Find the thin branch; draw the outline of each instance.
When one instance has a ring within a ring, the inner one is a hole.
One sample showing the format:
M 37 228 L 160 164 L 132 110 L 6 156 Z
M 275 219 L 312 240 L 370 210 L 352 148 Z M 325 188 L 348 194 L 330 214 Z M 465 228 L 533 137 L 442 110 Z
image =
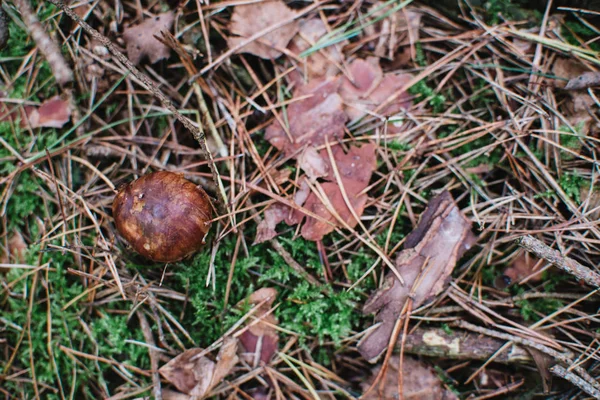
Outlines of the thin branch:
M 550 370 L 553 374 L 562 378 L 568 381 L 596 399 L 600 399 L 600 391 L 595 388 L 590 384 L 578 376 L 559 365 L 556 365 L 550 368 Z
M 549 262 L 555 266 L 572 275 L 592 286 L 600 288 L 600 275 L 594 271 L 572 259 L 563 255 L 558 251 L 553 249 L 529 235 L 517 239 L 517 243 L 526 250 L 543 259 Z

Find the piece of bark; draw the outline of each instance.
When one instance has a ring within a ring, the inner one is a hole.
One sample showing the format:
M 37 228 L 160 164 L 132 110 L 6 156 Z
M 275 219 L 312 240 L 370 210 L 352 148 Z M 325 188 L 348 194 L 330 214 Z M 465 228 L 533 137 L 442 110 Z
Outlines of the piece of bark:
M 368 314 L 377 313 L 375 320 L 382 323 L 360 342 L 358 349 L 366 360 L 375 360 L 388 345 L 395 324 L 410 294 L 413 308 L 418 307 L 442 291 L 448 280 L 458 260 L 475 242 L 475 238 L 471 231 L 471 222 L 461 213 L 449 192 L 445 191 L 431 200 L 414 231 L 406 237 L 405 248 L 398 256 L 395 265 L 405 282 L 403 286 L 392 272 L 387 274 L 382 285 L 366 302 L 363 308 L 363 313 Z

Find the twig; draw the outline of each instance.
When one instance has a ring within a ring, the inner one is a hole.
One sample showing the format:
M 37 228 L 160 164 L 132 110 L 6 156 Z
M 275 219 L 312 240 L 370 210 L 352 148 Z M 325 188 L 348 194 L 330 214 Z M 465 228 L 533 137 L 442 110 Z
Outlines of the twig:
M 156 346 L 150 326 L 146 317 L 142 311 L 136 310 L 136 316 L 138 317 L 142 331 L 144 335 L 145 340 L 148 345 L 148 349 L 151 363 L 152 378 L 153 384 L 153 391 L 154 399 L 158 400 L 162 400 L 162 393 L 160 377 L 158 370 L 158 361 L 159 356 L 157 351 L 155 349 Z
M 504 333 L 481 327 L 475 325 L 464 321 L 457 321 L 454 326 L 500 339 L 513 342 L 521 345 L 530 347 L 548 355 L 554 358 L 554 359 L 567 365 L 573 364 L 572 355 L 568 353 L 562 353 L 542 344 L 526 339 L 517 336 Z M 600 385 L 596 381 L 585 369 L 580 366 L 572 366 L 573 370 L 578 373 L 581 377 L 585 378 L 585 382 L 594 387 L 597 387 L 600 391 Z
M 62 86 L 73 80 L 73 72 L 66 62 L 62 55 L 59 47 L 46 31 L 38 19 L 36 14 L 29 3 L 29 0 L 14 0 L 14 4 L 19 11 L 23 19 L 25 25 L 40 51 L 48 62 L 55 78 L 58 84 Z
M 187 118 L 180 114 L 173 104 L 151 80 L 148 76 L 136 68 L 112 43 L 109 39 L 94 29 L 84 21 L 61 0 L 47 0 L 61 9 L 66 14 L 79 24 L 86 32 L 105 46 L 161 103 L 167 109 L 190 131 L 199 144 L 204 155 L 209 161 L 209 166 L 211 170 L 213 179 L 219 193 L 218 200 L 223 209 L 227 203 L 226 196 L 223 190 L 223 185 L 211 154 L 206 144 L 204 133 L 198 128 Z
M 600 391 L 595 388 L 590 384 L 578 376 L 569 371 L 563 367 L 559 365 L 555 365 L 550 368 L 550 372 L 557 376 L 562 378 L 568 381 L 596 399 L 600 399 Z
M 518 238 L 517 243 L 526 250 L 532 253 L 538 257 L 546 260 L 555 266 L 572 275 L 592 286 L 600 288 L 600 275 L 587 267 L 568 257 L 564 256 L 558 251 L 553 249 L 529 235 Z

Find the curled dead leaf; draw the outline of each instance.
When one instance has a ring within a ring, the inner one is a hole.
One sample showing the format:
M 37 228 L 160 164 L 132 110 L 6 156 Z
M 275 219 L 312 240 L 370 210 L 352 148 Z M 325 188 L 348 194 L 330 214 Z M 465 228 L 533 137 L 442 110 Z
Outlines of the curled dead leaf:
M 66 100 L 62 100 L 57 96 L 43 102 L 39 107 L 25 107 L 25 112 L 27 116 L 29 124 L 32 128 L 44 127 L 59 128 L 63 127 L 70 120 L 71 114 L 71 108 L 69 102 Z
M 195 348 L 187 350 L 171 360 L 159 369 L 159 373 L 176 387 L 178 391 L 188 395 L 203 398 L 217 385 L 227 376 L 236 364 L 238 360 L 236 353 L 237 349 L 237 340 L 230 337 L 224 338 L 223 343 L 218 354 L 216 363 L 211 360 L 206 356 L 198 357 L 204 350 L 199 348 Z
M 343 109 L 341 97 L 336 93 L 340 83 L 338 79 L 316 79 L 311 82 L 296 89 L 294 93 L 294 99 L 287 109 L 287 119 L 289 123 L 289 135 L 277 120 L 273 121 L 266 130 L 265 137 L 273 146 L 289 155 L 293 154 L 296 150 L 306 145 L 318 146 L 323 145 L 326 141 L 333 142 L 344 135 L 344 130 L 347 117 Z
M 366 59 L 368 60 L 357 59 L 352 62 L 349 68 L 349 74 L 350 78 L 345 77 L 340 88 L 340 95 L 344 102 L 346 112 L 351 120 L 356 120 L 361 118 L 371 111 L 377 108 L 389 98 L 400 90 L 412 79 L 412 75 L 404 73 L 400 74 L 396 74 L 388 73 L 384 75 L 377 59 L 373 58 Z M 411 103 L 410 96 L 407 92 L 404 92 L 377 113 L 384 116 L 391 116 L 396 114 L 403 109 L 408 109 Z
M 279 337 L 276 328 L 278 322 L 274 315 L 270 312 L 273 303 L 278 293 L 276 289 L 272 288 L 261 288 L 249 296 L 247 300 L 252 305 L 260 305 L 248 322 L 249 328 L 242 333 L 239 337 L 240 342 L 247 353 L 243 355 L 248 362 L 255 366 L 261 362 L 267 365 L 278 348 Z
M 15 232 L 9 238 L 7 242 L 7 247 L 3 249 L 0 249 L 0 263 L 5 264 L 10 263 L 14 263 L 18 264 L 23 262 L 25 258 L 25 253 L 27 249 L 27 245 L 24 240 L 23 236 L 19 232 Z
M 403 397 L 407 400 L 457 400 L 458 398 L 453 392 L 445 388 L 442 381 L 438 376 L 433 369 L 413 358 L 405 356 L 402 365 L 403 387 Z M 388 363 L 387 369 L 380 383 L 374 387 L 371 391 L 362 397 L 363 400 L 393 400 L 398 399 L 398 380 L 400 364 L 400 358 L 397 356 L 392 356 Z M 373 368 L 371 377 L 361 384 L 363 391 L 366 391 L 373 383 L 378 373 L 380 372 L 381 366 Z
M 124 30 L 123 37 L 127 45 L 126 49 L 129 60 L 136 66 L 144 57 L 148 57 L 152 64 L 169 57 L 170 53 L 170 48 L 155 38 L 155 36 L 160 37 L 160 31 L 168 31 L 172 28 L 175 18 L 174 13 L 170 11 L 148 19 L 137 25 Z
M 376 359 L 389 344 L 393 328 L 409 296 L 412 300 L 412 308 L 416 308 L 442 291 L 458 260 L 475 243 L 475 238 L 471 231 L 471 223 L 461 212 L 449 192 L 445 191 L 431 200 L 421 217 L 417 227 L 407 236 L 403 250 L 396 259 L 395 266 L 404 280 L 403 286 L 392 272 L 387 274 L 382 286 L 367 300 L 363 308 L 365 314 L 377 313 L 375 320 L 382 323 L 359 343 L 359 350 L 365 359 L 370 360 Z
M 239 49 L 238 53 L 249 53 L 265 59 L 273 59 L 282 55 L 281 50 L 285 48 L 298 31 L 300 25 L 293 19 L 297 13 L 291 9 L 282 0 L 268 0 L 255 3 L 235 5 L 229 27 L 230 33 L 233 35 L 228 38 L 228 44 L 230 48 L 236 47 L 258 32 L 283 21 L 290 20 L 289 23 L 268 33 Z
M 529 282 L 539 282 L 542 278 L 542 271 L 539 269 L 543 266 L 542 261 L 525 251 L 522 251 L 503 272 L 503 275 L 497 278 L 494 283 L 497 288 L 502 289 L 512 284 L 521 283 L 525 278 Z

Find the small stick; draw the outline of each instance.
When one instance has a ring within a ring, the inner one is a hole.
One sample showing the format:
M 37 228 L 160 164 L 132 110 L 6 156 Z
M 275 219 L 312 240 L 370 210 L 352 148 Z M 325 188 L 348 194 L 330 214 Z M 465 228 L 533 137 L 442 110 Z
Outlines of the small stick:
M 568 381 L 596 399 L 600 399 L 600 391 L 595 388 L 583 379 L 578 376 L 567 370 L 563 367 L 559 365 L 555 365 L 550 368 L 550 372 L 557 376 L 562 378 Z
M 14 4 L 19 11 L 23 19 L 25 25 L 31 36 L 37 45 L 38 48 L 48 62 L 55 78 L 58 84 L 63 86 L 73 80 L 73 72 L 66 62 L 56 41 L 51 38 L 42 25 L 37 17 L 28 0 L 14 0 Z
M 549 262 L 555 266 L 572 275 L 592 286 L 600 288 L 600 275 L 594 271 L 572 259 L 563 255 L 558 251 L 551 248 L 540 241 L 529 235 L 518 238 L 517 240 L 517 244 L 538 257 L 543 259 Z
M 61 9 L 66 14 L 79 24 L 86 32 L 101 43 L 138 79 L 161 103 L 168 110 L 190 131 L 198 143 L 205 157 L 209 162 L 209 166 L 211 170 L 213 179 L 219 193 L 218 200 L 222 208 L 226 208 L 227 200 L 223 185 L 211 154 L 205 142 L 205 135 L 200 129 L 193 125 L 189 119 L 180 114 L 173 104 L 151 80 L 148 76 L 135 67 L 113 44 L 109 39 L 93 28 L 83 20 L 61 0 L 47 0 Z M 22 2 L 27 0 L 18 0 Z

